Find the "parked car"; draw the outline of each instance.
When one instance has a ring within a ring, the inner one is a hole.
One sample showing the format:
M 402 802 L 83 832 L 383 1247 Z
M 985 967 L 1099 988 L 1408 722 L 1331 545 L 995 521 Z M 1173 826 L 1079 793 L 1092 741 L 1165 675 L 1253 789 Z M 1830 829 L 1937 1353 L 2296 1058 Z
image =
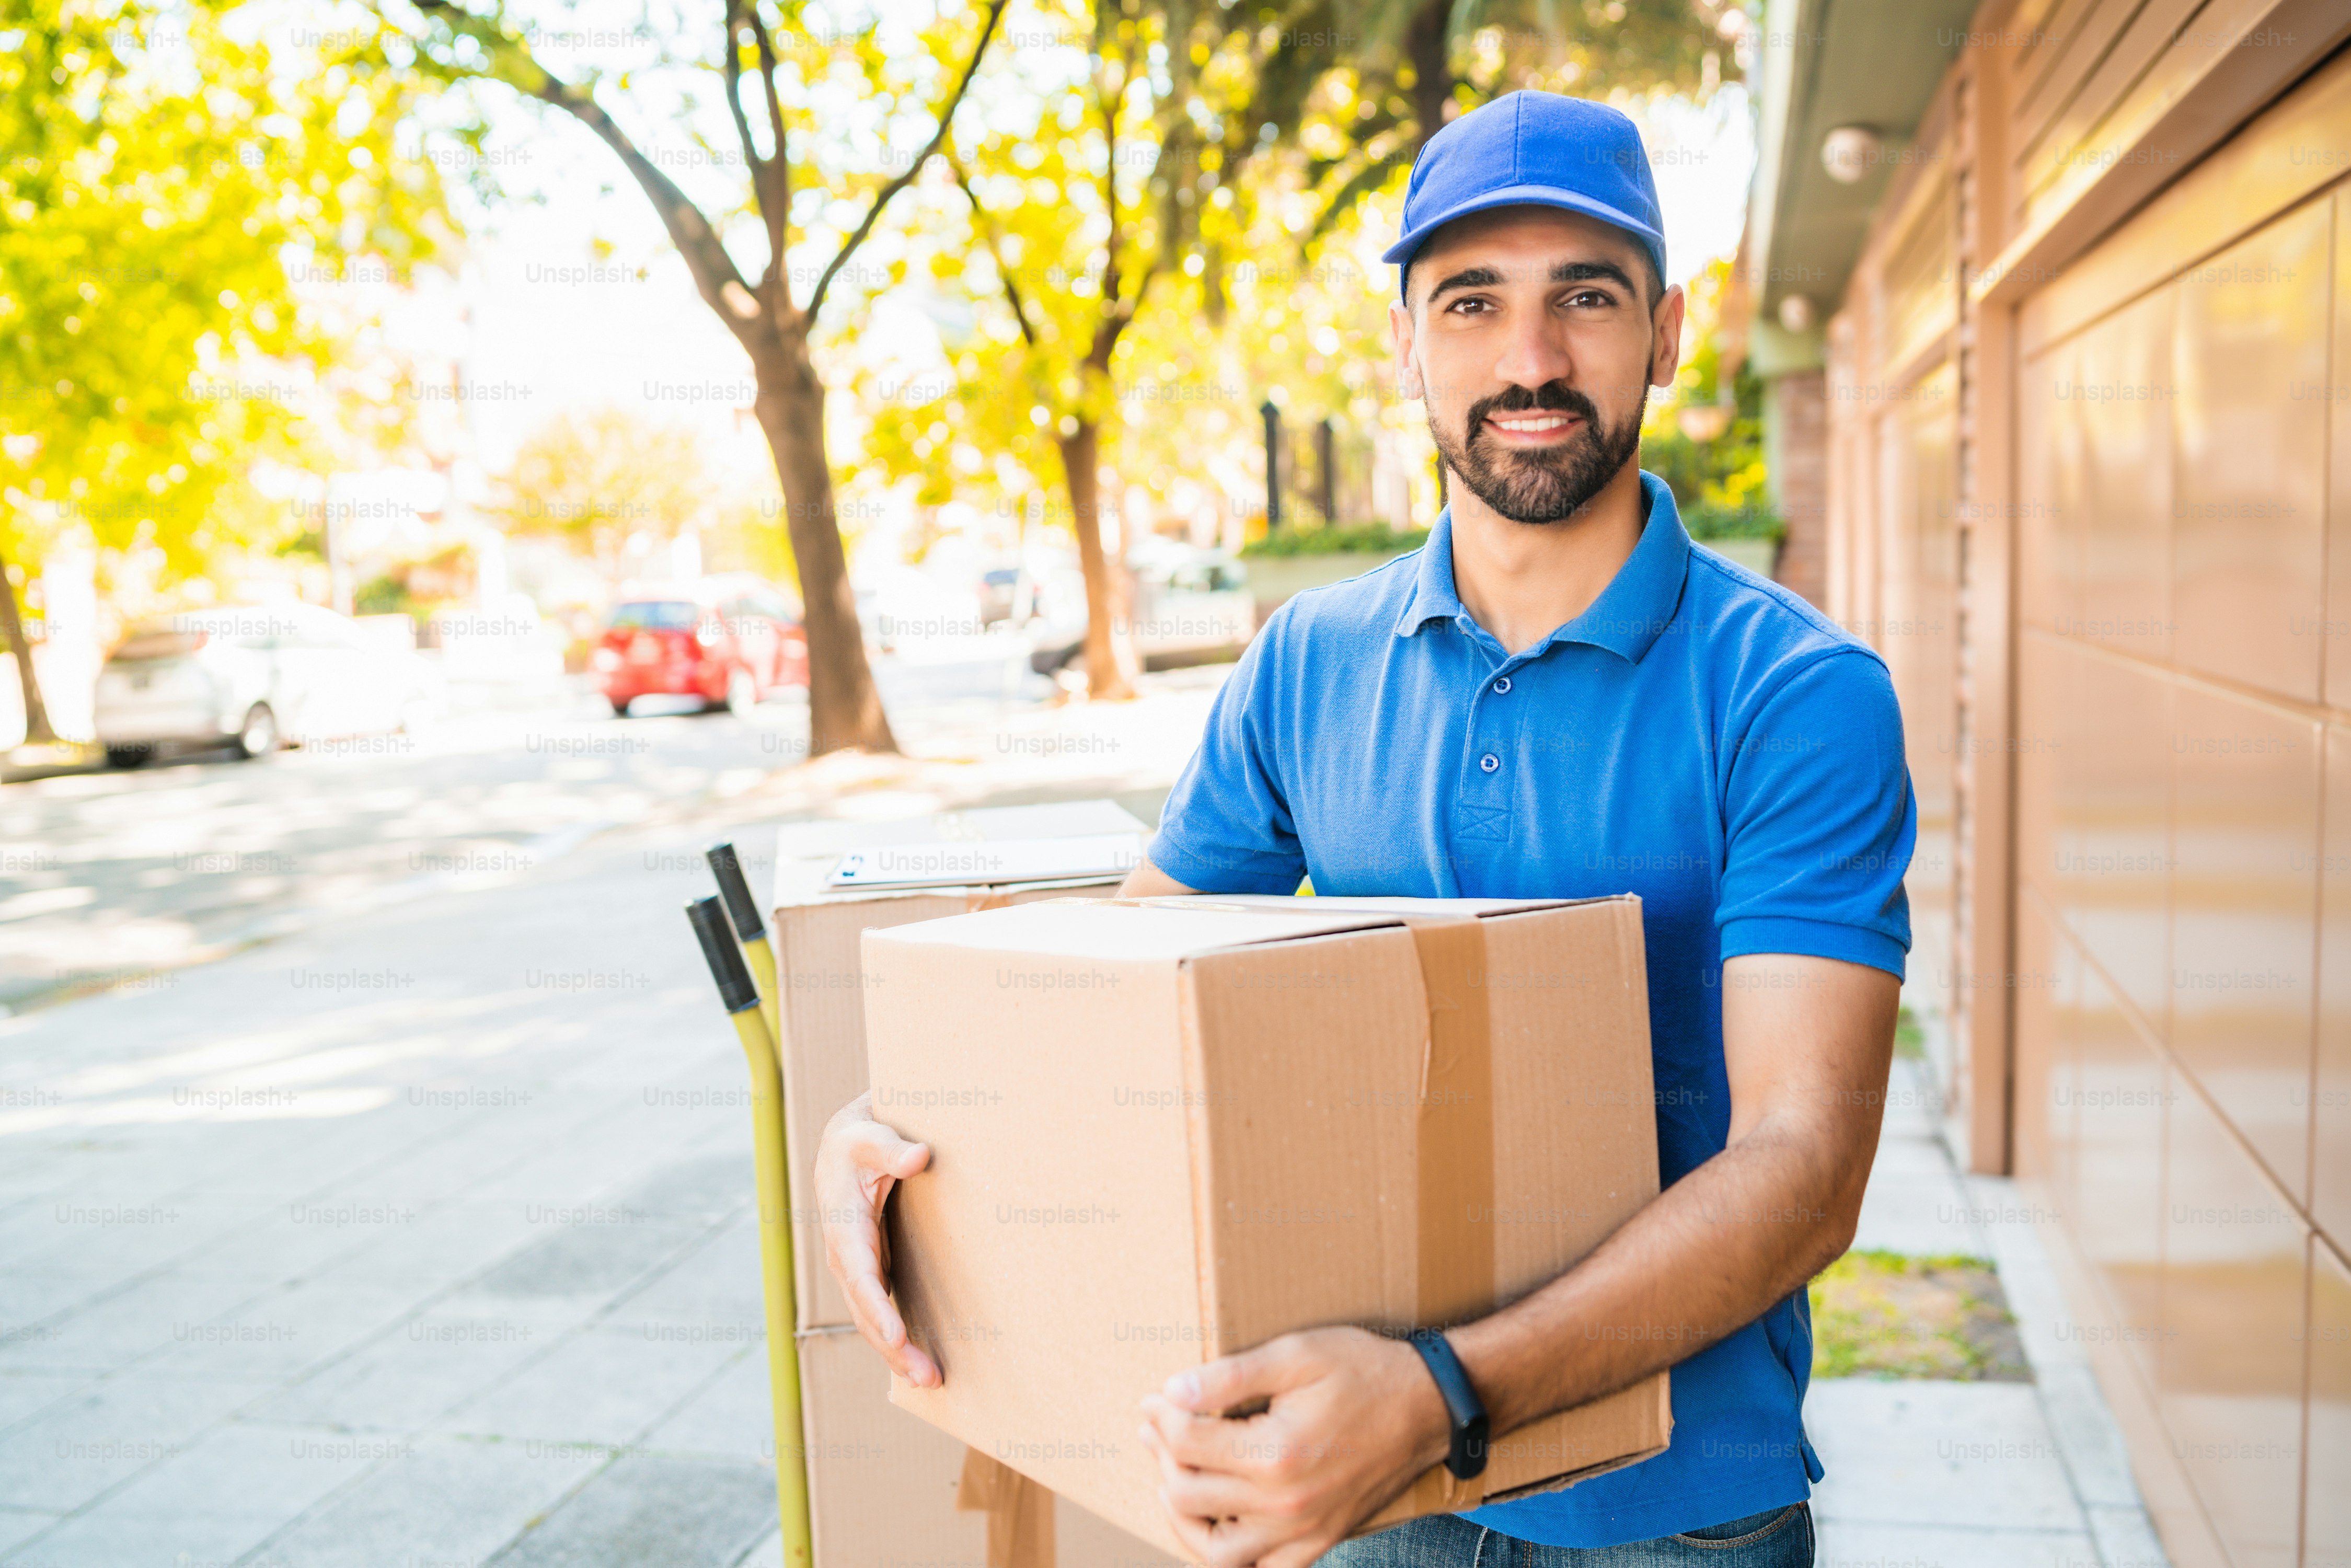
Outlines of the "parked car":
M 1227 551 L 1196 549 L 1168 540 L 1142 541 L 1128 560 L 1134 586 L 1134 602 L 1130 632 L 1144 668 L 1162 669 L 1237 656 L 1254 634 L 1258 621 L 1244 564 Z M 1040 635 L 1029 657 L 1032 669 L 1050 675 L 1064 668 L 1082 670 L 1085 624 L 1081 601 Z
M 669 591 L 629 595 L 614 607 L 590 664 L 616 716 L 626 716 L 637 696 L 678 695 L 700 698 L 704 711 L 745 711 L 777 690 L 808 684 L 806 637 L 797 609 L 781 591 L 754 577 L 720 577 Z
M 416 729 L 439 711 L 444 698 L 438 672 L 414 653 L 367 634 L 349 618 L 315 605 L 244 606 L 183 613 L 138 626 L 110 655 L 96 684 L 95 725 L 110 764 L 133 767 L 160 753 L 229 747 L 245 758 L 261 756 L 290 743 Z
M 977 593 L 981 622 L 984 626 L 1008 622 L 1021 625 L 1043 612 L 1043 591 L 1041 586 L 1025 569 L 1015 567 L 990 569 L 983 573 Z

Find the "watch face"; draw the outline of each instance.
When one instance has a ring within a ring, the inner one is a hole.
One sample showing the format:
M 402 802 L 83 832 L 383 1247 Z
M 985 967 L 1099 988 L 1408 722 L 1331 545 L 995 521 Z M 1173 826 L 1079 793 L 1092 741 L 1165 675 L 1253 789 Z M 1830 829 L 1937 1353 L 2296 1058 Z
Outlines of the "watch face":
M 1461 1468 L 1454 1471 L 1458 1479 L 1466 1479 L 1481 1474 L 1487 1464 L 1489 1435 L 1489 1418 L 1482 1413 L 1458 1429 L 1457 1449 L 1463 1463 Z

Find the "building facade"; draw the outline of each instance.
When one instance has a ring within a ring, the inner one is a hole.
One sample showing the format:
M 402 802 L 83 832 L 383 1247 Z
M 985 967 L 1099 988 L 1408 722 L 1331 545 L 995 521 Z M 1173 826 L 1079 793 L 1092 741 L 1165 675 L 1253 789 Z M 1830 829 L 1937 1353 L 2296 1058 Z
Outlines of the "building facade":
M 1764 149 L 1749 237 L 1755 361 L 1768 385 L 1801 587 L 1885 653 L 1901 694 L 1920 810 L 1910 1002 L 1944 1082 L 1950 1128 L 1976 1170 L 2015 1174 L 2032 1200 L 2152 1513 L 2179 1564 L 2351 1565 L 2351 4 L 2142 0 L 1995 0 L 1978 6 L 1774 0 L 1764 21 Z

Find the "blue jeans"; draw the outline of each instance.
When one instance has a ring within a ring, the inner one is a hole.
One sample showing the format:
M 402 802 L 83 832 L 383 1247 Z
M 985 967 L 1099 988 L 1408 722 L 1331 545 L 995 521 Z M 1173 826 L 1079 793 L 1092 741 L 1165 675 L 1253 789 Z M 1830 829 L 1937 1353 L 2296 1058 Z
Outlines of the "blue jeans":
M 1432 1515 L 1342 1544 L 1320 1559 L 1316 1568 L 1812 1568 L 1815 1546 L 1808 1505 L 1801 1503 L 1693 1531 L 1604 1548 L 1552 1547 L 1507 1537 L 1451 1514 Z

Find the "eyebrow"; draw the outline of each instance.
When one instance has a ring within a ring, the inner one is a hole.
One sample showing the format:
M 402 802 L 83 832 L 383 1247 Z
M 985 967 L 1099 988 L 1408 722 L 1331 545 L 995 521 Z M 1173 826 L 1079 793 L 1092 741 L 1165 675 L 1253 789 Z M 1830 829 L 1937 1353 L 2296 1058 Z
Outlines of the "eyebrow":
M 1591 281 L 1612 281 L 1630 294 L 1639 294 L 1626 270 L 1608 261 L 1573 261 L 1553 264 L 1547 280 L 1555 283 Z M 1505 281 L 1500 270 L 1488 266 L 1474 266 L 1442 278 L 1430 291 L 1424 303 L 1433 305 L 1447 290 L 1498 287 Z
M 1433 305 L 1439 297 L 1449 289 L 1494 287 L 1503 283 L 1502 274 L 1491 267 L 1478 266 L 1462 270 L 1442 279 L 1431 289 L 1424 303 Z
M 1608 261 L 1583 261 L 1556 264 L 1551 270 L 1549 280 L 1555 283 L 1583 281 L 1611 281 L 1636 298 L 1639 292 L 1629 274 L 1620 267 Z

